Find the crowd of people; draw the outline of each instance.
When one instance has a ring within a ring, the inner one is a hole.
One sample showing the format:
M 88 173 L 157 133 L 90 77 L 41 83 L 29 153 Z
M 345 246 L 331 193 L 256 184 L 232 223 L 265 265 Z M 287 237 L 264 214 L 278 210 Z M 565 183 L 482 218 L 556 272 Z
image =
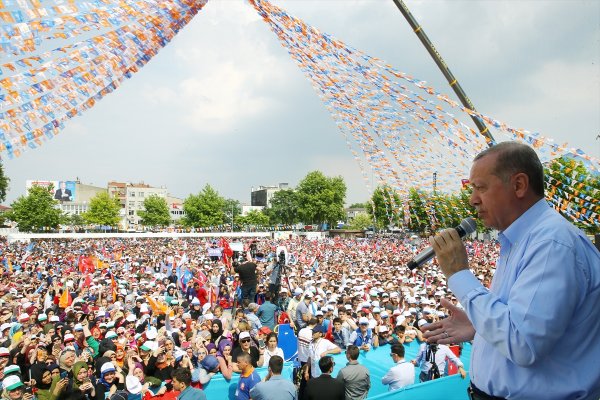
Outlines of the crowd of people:
M 201 389 L 218 373 L 228 381 L 236 374 L 240 375 L 235 397 L 240 399 L 315 398 L 366 398 L 371 384 L 368 369 L 357 362 L 359 354 L 387 344 L 395 364 L 382 381 L 392 390 L 415 382 L 414 365 L 421 366 L 421 381 L 435 378 L 430 369 L 443 374 L 443 361 L 453 354 L 440 344 L 436 354 L 444 354 L 440 363 L 428 356 L 429 346 L 423 343 L 416 360 L 405 360 L 404 343 L 423 340 L 421 326 L 446 318 L 446 310 L 439 304 L 443 297 L 457 304 L 435 262 L 418 270 L 408 271 L 407 262 L 427 244 L 399 238 L 378 237 L 369 239 L 335 239 L 309 240 L 300 238 L 277 240 L 260 238 L 232 240 L 197 238 L 105 239 L 43 239 L 25 243 L 0 241 L 0 260 L 5 268 L 0 282 L 0 379 L 5 400 L 137 399 L 153 397 L 187 400 L 206 398 Z M 497 241 L 466 241 L 472 269 L 486 287 L 491 282 L 498 253 Z M 298 367 L 293 382 L 281 376 L 285 358 L 275 331 L 278 324 L 289 324 L 298 336 Z M 333 354 L 344 352 L 349 364 L 333 379 Z M 269 369 L 265 380 L 261 380 L 254 369 L 263 366 Z M 244 251 L 230 251 L 234 241 Z M 454 357 L 463 378 L 462 363 Z

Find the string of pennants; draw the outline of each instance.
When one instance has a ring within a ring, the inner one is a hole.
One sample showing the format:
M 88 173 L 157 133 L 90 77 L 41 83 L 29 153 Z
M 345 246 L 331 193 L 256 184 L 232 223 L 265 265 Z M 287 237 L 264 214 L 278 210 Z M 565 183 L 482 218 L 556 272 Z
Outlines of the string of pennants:
M 488 146 L 486 138 L 470 126 L 470 116 L 474 116 L 488 125 L 498 141 L 513 140 L 529 144 L 536 150 L 543 163 L 564 155 L 573 156 L 585 162 L 587 167 L 596 173 L 600 172 L 600 161 L 579 149 L 571 148 L 566 144 L 557 144 L 551 139 L 538 134 L 515 128 L 488 116 L 467 109 L 422 81 L 395 69 L 381 60 L 367 55 L 320 31 L 265 0 L 249 0 L 308 78 L 330 112 L 360 168 L 367 187 L 372 190 L 368 177 L 373 174 L 378 185 L 389 185 L 400 195 L 405 204 L 392 204 L 395 211 L 409 210 L 408 191 L 412 186 L 423 190 L 430 187 L 433 174 L 437 172 L 437 187 L 439 191 L 456 192 L 460 187 L 460 178 L 467 176 L 473 157 Z M 588 225 L 599 225 L 600 221 L 598 214 L 593 212 L 574 212 L 567 215 L 573 220 Z M 583 183 L 574 176 L 570 178 L 572 188 Z M 429 212 L 431 223 L 437 223 L 435 212 Z M 572 197 L 565 194 L 561 199 L 570 202 Z M 409 218 L 418 218 L 417 214 L 410 212 Z M 597 205 L 597 197 L 589 201 Z M 431 201 L 426 207 L 433 210 Z M 554 203 L 557 209 L 565 206 Z M 552 200 L 552 191 L 547 197 Z
M 94 106 L 97 101 L 117 88 L 124 79 L 130 77 L 142 67 L 184 27 L 205 4 L 207 0 L 160 0 L 126 1 L 97 0 L 93 1 L 1 0 L 0 8 L 0 152 L 12 157 L 18 156 L 28 148 L 35 148 L 56 135 L 67 120 Z
M 555 144 L 552 139 L 510 126 L 493 118 L 467 109 L 422 81 L 398 70 L 381 60 L 363 53 L 305 23 L 265 0 L 249 0 L 311 82 L 330 112 L 359 167 L 366 186 L 372 192 L 370 176 L 376 185 L 388 185 L 401 197 L 401 205 L 390 195 L 393 210 L 386 210 L 391 222 L 401 209 L 411 216 L 407 193 L 410 187 L 429 188 L 433 173 L 437 171 L 437 187 L 439 191 L 454 192 L 460 187 L 460 178 L 466 177 L 473 157 L 487 146 L 486 139 L 471 127 L 470 115 L 488 124 L 497 139 L 523 141 L 534 147 L 544 163 L 565 154 L 584 160 L 588 169 L 598 173 L 600 162 L 580 149 L 569 148 L 567 144 Z M 207 0 L 70 0 L 0 0 L 0 153 L 12 158 L 31 148 L 35 148 L 57 135 L 69 118 L 79 115 L 118 87 L 123 80 L 132 76 L 165 46 L 206 4 Z M 585 184 L 578 175 L 566 178 L 560 187 L 549 186 L 549 198 L 557 207 L 571 212 L 570 218 L 585 224 L 599 224 L 596 192 L 581 205 L 586 212 L 563 205 L 581 200 L 576 192 Z

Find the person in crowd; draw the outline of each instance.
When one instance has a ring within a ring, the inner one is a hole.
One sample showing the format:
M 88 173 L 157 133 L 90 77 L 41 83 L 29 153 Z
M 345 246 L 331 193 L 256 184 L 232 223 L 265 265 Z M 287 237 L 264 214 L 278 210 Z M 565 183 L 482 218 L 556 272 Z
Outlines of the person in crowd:
M 250 400 L 250 391 L 261 381 L 260 377 L 253 367 L 251 356 L 247 353 L 241 353 L 236 358 L 239 372 L 240 370 L 240 375 L 237 388 L 235 392 L 235 400 Z
M 295 385 L 290 381 L 281 376 L 284 362 L 283 358 L 277 355 L 273 355 L 268 362 L 268 372 L 265 380 L 256 384 L 250 391 L 250 397 L 254 400 L 297 400 L 297 391 Z
M 318 360 L 319 373 L 318 376 L 308 382 L 306 390 L 306 400 L 345 400 L 345 392 L 344 383 L 331 377 L 335 364 L 332 357 L 328 356 L 324 356 Z
M 342 319 L 338 317 L 333 319 L 333 328 L 331 332 L 332 338 L 333 343 L 342 349 L 346 349 L 350 342 L 350 333 L 347 328 L 342 325 Z
M 247 260 L 243 263 L 238 265 L 234 265 L 234 271 L 239 275 L 241 286 L 241 293 L 242 301 L 246 300 L 250 302 L 254 302 L 256 294 L 256 288 L 258 284 L 257 271 L 258 265 L 252 261 L 252 258 L 248 252 L 247 256 Z
M 600 354 L 600 341 L 596 340 L 600 332 L 600 311 L 596 305 L 600 302 L 600 253 L 583 233 L 550 207 L 544 197 L 544 169 L 535 151 L 529 146 L 515 142 L 503 142 L 485 150 L 475 157 L 469 179 L 473 191 L 470 199 L 485 227 L 499 229 L 500 253 L 490 288 L 486 287 L 471 271 L 466 247 L 454 229 L 443 230 L 430 241 L 449 288 L 461 303 L 462 310 L 446 299 L 440 302 L 452 315 L 426 327 L 428 341 L 444 344 L 473 340 L 471 382 L 469 391 L 475 398 L 498 397 L 537 398 L 544 392 L 547 399 L 600 398 L 600 369 L 580 367 L 595 364 Z M 577 379 L 563 379 L 577 370 Z
M 265 299 L 264 303 L 259 306 L 256 314 L 259 319 L 262 326 L 266 326 L 272 330 L 275 328 L 276 323 L 275 319 L 275 315 L 277 310 L 277 306 L 271 302 L 272 298 L 272 293 L 268 291 L 265 295 Z
M 320 359 L 329 354 L 339 354 L 342 350 L 337 346 L 323 337 L 325 333 L 325 328 L 321 325 L 315 325 L 312 330 L 313 337 L 312 338 L 312 342 L 310 348 L 309 358 L 305 367 L 305 379 L 309 380 L 309 369 L 311 378 L 317 378 L 321 374 L 321 370 L 318 364 Z
M 339 371 L 336 379 L 344 384 L 346 400 L 359 400 L 366 399 L 371 386 L 370 374 L 368 369 L 365 366 L 358 363 L 358 359 L 360 351 L 358 347 L 350 344 L 346 350 L 346 357 L 348 361 L 347 365 Z
M 264 349 L 258 349 L 251 345 L 252 340 L 250 335 L 248 331 L 244 331 L 240 333 L 239 340 L 239 346 L 235 348 L 232 352 L 232 359 L 237 360 L 241 354 L 248 354 L 250 358 L 250 364 L 255 368 L 264 365 Z M 239 365 L 233 364 L 233 371 L 240 373 L 241 371 L 238 367 Z
M 415 373 L 413 364 L 405 360 L 404 361 L 405 350 L 403 345 L 398 344 L 391 347 L 390 354 L 395 364 L 386 374 L 382 379 L 382 384 L 389 385 L 389 392 L 410 385 L 414 384 L 415 378 Z
M 350 343 L 354 344 L 364 351 L 368 351 L 372 348 L 378 347 L 378 336 L 373 334 L 373 330 L 369 326 L 369 322 L 368 318 L 364 317 L 360 317 L 358 323 L 359 327 L 351 333 L 350 338 Z
M 263 365 L 268 365 L 269 359 L 274 356 L 278 356 L 284 359 L 284 354 L 282 349 L 278 347 L 278 338 L 276 333 L 270 332 L 266 337 L 265 341 L 266 347 L 264 351 L 263 359 Z
M 232 342 L 227 339 L 224 340 L 220 341 L 218 348 L 217 355 L 217 359 L 219 363 L 220 371 L 226 380 L 231 380 L 234 370 L 234 364 L 232 356 Z
M 176 400 L 206 400 L 207 398 L 204 392 L 200 389 L 195 388 L 191 387 L 191 371 L 187 368 L 178 368 L 173 372 L 172 377 L 172 383 L 173 389 L 179 393 Z

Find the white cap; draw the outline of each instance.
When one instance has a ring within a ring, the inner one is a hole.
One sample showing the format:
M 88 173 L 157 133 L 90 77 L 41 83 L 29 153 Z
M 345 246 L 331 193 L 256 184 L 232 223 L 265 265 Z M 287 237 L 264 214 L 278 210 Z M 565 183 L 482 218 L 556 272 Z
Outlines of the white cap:
M 136 320 L 136 319 L 135 315 L 131 314 L 130 314 L 126 317 L 126 321 L 131 322 L 135 322 Z
M 146 337 L 148 340 L 152 340 L 156 339 L 156 338 L 158 334 L 156 329 L 155 328 L 151 328 L 146 331 Z
M 239 336 L 239 340 L 246 339 L 246 338 L 250 338 L 250 333 L 246 331 L 241 331 L 243 332 L 240 332 Z
M 127 375 L 126 380 L 126 387 L 128 392 L 132 394 L 137 394 L 141 392 L 142 390 L 142 386 L 138 377 L 131 375 Z
M 81 323 L 77 323 L 77 325 L 76 323 L 73 329 L 75 331 L 82 331 L 84 330 L 82 325 Z
M 64 340 L 62 340 L 66 343 L 68 341 L 74 341 L 75 339 L 74 335 L 69 333 L 68 333 L 64 335 Z
M 303 292 L 304 291 L 300 288 L 296 288 L 295 290 L 294 288 L 294 295 L 301 295 Z
M 112 338 L 116 338 L 118 335 L 113 331 L 112 330 L 108 331 L 105 335 L 105 338 L 111 339 Z
M 358 322 L 360 323 L 358 324 L 369 324 L 369 322 L 368 318 L 364 317 L 360 317 Z
M 383 325 L 385 326 L 380 326 L 379 329 L 379 333 L 387 332 L 388 330 L 387 326 Z
M 421 327 L 424 325 L 428 324 L 428 322 L 424 319 L 420 319 L 418 322 L 418 326 Z

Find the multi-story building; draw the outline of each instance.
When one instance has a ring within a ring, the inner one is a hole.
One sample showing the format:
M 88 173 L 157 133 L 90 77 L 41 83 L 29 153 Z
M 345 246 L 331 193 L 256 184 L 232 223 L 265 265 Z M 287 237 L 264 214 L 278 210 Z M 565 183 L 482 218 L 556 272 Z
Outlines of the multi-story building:
M 256 206 L 269 207 L 272 198 L 275 193 L 281 190 L 289 189 L 288 183 L 279 183 L 279 185 L 273 186 L 260 186 L 256 189 L 252 188 L 251 191 L 251 206 Z

